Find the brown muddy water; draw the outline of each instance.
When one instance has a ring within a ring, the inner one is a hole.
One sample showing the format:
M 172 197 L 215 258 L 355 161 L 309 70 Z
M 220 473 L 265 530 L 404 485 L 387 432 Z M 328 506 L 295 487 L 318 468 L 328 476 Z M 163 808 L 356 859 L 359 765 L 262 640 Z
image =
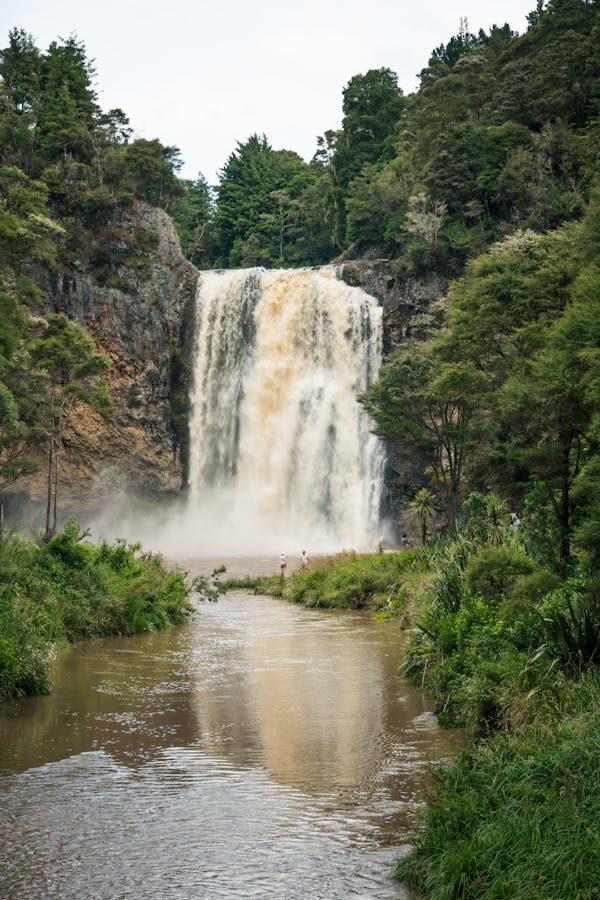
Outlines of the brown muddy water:
M 402 638 L 397 623 L 378 621 L 365 613 L 309 611 L 274 599 L 234 591 L 216 603 L 201 604 L 189 625 L 161 633 L 82 644 L 64 653 L 55 667 L 55 689 L 52 696 L 17 702 L 0 711 L 0 898 L 315 898 L 406 898 L 411 895 L 390 880 L 391 867 L 423 801 L 430 762 L 447 757 L 461 736 L 440 730 L 425 698 L 397 674 Z M 186 566 L 200 572 L 200 563 Z

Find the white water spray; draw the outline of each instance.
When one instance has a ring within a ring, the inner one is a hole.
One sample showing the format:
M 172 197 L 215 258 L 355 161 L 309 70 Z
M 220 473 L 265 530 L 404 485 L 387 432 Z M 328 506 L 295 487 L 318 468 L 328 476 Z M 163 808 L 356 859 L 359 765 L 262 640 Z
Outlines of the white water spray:
M 379 517 L 384 457 L 380 443 L 370 432 L 371 422 L 355 398 L 377 374 L 381 357 L 381 310 L 374 299 L 358 288 L 351 288 L 336 278 L 333 268 L 314 270 L 243 270 L 201 273 L 197 296 L 196 354 L 190 425 L 190 521 L 194 521 L 198 548 L 206 552 L 297 552 L 306 545 L 312 552 L 349 548 L 373 548 L 379 537 Z

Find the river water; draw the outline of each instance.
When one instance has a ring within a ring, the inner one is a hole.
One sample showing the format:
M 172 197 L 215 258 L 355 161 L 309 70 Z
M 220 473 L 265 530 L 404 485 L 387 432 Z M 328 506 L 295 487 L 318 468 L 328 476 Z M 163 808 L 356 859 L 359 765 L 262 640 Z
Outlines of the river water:
M 447 756 L 461 737 L 439 729 L 424 697 L 397 674 L 402 637 L 396 622 L 381 622 L 363 613 L 307 610 L 270 598 L 234 591 L 215 603 L 201 604 L 189 625 L 154 634 L 82 644 L 64 653 L 56 664 L 54 694 L 11 704 L 0 713 L 0 898 L 39 898 L 386 898 L 411 896 L 390 880 L 391 866 L 425 796 L 429 762 Z

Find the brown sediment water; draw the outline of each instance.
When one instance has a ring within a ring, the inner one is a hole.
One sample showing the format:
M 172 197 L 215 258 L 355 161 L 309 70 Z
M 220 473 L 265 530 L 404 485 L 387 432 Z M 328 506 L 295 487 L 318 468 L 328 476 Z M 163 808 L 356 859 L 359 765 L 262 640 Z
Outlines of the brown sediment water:
M 440 729 L 424 696 L 397 674 L 403 638 L 397 623 L 354 612 L 323 612 L 293 606 L 275 599 L 234 591 L 215 603 L 202 603 L 188 626 L 157 633 L 82 644 L 62 654 L 55 667 L 53 695 L 10 703 L 0 713 L 0 897 L 15 898 L 159 898 L 385 898 L 410 896 L 389 878 L 392 865 L 424 799 L 430 762 L 447 757 L 462 737 Z

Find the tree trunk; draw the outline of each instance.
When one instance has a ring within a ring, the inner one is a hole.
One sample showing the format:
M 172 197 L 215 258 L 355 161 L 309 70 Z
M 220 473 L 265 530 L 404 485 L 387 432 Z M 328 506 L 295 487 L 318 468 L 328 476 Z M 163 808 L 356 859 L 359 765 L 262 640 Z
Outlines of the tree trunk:
M 44 542 L 46 542 L 53 536 L 50 527 L 50 521 L 52 501 L 53 462 L 54 450 L 54 435 L 50 439 L 50 445 L 48 459 L 47 493 L 46 522 L 44 538 Z
M 57 441 L 55 453 L 54 479 L 53 494 L 53 516 L 52 535 L 56 534 L 57 524 L 57 501 L 59 474 L 60 441 Z

